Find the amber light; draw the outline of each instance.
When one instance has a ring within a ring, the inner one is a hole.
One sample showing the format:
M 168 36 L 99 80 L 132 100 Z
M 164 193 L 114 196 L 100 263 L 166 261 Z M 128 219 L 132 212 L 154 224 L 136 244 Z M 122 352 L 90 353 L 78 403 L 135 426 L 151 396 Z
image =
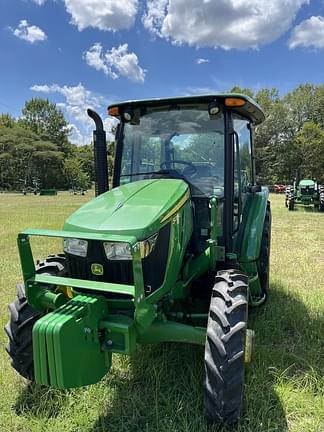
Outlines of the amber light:
M 232 107 L 241 107 L 245 105 L 246 101 L 244 99 L 238 98 L 225 98 L 225 106 Z
M 108 110 L 108 114 L 111 116 L 119 116 L 119 109 L 116 105 L 115 107 L 110 107 Z

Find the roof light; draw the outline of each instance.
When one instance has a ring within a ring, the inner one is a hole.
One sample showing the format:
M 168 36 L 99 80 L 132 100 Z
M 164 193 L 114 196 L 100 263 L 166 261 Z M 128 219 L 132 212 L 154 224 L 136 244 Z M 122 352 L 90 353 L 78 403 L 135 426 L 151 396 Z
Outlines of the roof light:
M 214 116 L 218 114 L 220 110 L 220 109 L 217 103 L 215 102 L 211 102 L 213 103 L 210 103 L 208 107 L 208 111 L 210 116 Z
M 132 117 L 131 113 L 127 112 L 125 112 L 124 111 L 123 116 L 126 122 L 127 120 L 127 122 L 131 121 Z
M 119 116 L 119 107 L 115 106 L 111 107 L 109 107 L 108 110 L 108 114 L 111 116 Z
M 123 110 L 122 115 L 125 122 L 130 122 L 132 121 L 134 116 L 134 112 L 132 108 L 131 107 L 127 107 L 127 108 Z
M 232 107 L 241 107 L 245 105 L 246 103 L 247 102 L 243 99 L 239 98 L 225 98 L 225 106 Z

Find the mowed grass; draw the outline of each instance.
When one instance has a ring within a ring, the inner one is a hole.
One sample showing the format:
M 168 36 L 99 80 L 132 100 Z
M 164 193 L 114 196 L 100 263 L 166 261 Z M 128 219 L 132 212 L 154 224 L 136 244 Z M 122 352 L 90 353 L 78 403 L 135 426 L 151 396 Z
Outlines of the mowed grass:
M 249 326 L 256 331 L 256 343 L 254 361 L 247 367 L 244 416 L 237 430 L 243 432 L 324 432 L 324 214 L 301 208 L 294 212 L 287 212 L 282 195 L 272 195 L 273 222 L 271 264 L 271 290 L 268 303 L 262 307 L 251 311 Z M 70 391 L 62 391 L 30 385 L 13 370 L 4 349 L 6 335 L 0 332 L 0 432 L 50 431 L 169 432 L 197 432 L 223 430 L 208 427 L 202 415 L 201 389 L 203 376 L 203 349 L 199 347 L 169 344 L 141 347 L 132 358 L 114 355 L 112 371 L 97 385 Z M 15 285 L 21 278 L 16 242 L 16 234 L 25 227 L 35 227 L 59 229 L 67 215 L 91 198 L 92 194 L 82 197 L 62 193 L 55 197 L 0 195 L 0 241 L 1 245 L 0 268 L 0 289 L 1 327 L 8 319 L 7 304 L 15 298 Z M 35 256 L 39 257 L 56 252 L 60 244 L 53 245 L 44 238 L 35 245 Z

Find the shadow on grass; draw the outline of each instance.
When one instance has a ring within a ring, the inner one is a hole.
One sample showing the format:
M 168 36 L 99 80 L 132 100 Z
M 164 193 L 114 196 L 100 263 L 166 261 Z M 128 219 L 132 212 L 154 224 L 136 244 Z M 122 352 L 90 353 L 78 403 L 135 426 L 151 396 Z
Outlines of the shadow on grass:
M 30 414 L 36 417 L 51 418 L 56 417 L 60 411 L 62 406 L 64 406 L 66 401 L 70 396 L 71 391 L 65 390 L 60 390 L 29 383 L 24 388 L 15 403 L 15 411 L 17 415 L 21 415 Z
M 294 211 L 304 212 L 309 213 L 319 213 L 324 214 L 324 212 L 319 210 L 319 208 L 314 206 L 313 204 L 308 205 L 304 205 L 301 204 L 297 205 L 296 204 Z
M 130 359 L 120 356 L 114 359 L 118 366 L 100 383 L 101 395 L 110 394 L 109 400 L 104 398 L 98 403 L 100 415 L 93 426 L 84 430 L 95 432 L 165 432 L 185 432 L 224 431 L 228 429 L 207 426 L 202 414 L 203 347 L 177 344 L 162 344 L 139 347 L 138 352 Z M 316 388 L 316 375 L 320 376 L 323 366 L 320 355 L 324 321 L 310 317 L 304 304 L 296 297 L 291 294 L 286 294 L 283 286 L 272 286 L 268 303 L 262 307 L 251 311 L 249 326 L 256 331 L 256 344 L 254 361 L 247 367 L 246 377 L 245 402 L 246 409 L 241 422 L 234 430 L 241 432 L 288 432 L 285 410 L 280 399 L 280 387 L 283 381 L 293 386 L 308 374 L 312 374 L 313 379 L 306 382 L 312 392 L 321 391 Z M 78 399 L 78 391 L 68 392 L 31 387 L 23 391 L 16 403 L 16 414 L 24 414 L 29 411 L 36 416 L 55 416 L 59 410 L 68 405 L 68 398 Z
M 320 211 L 312 205 L 308 205 L 310 206 L 304 206 L 303 208 L 305 212 L 312 213 L 316 213 Z

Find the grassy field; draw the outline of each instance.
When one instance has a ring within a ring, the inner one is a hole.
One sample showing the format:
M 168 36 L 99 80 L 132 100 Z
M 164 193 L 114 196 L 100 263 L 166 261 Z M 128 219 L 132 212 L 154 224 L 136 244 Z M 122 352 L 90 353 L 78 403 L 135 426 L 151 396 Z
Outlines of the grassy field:
M 243 432 L 324 432 L 324 214 L 302 209 L 288 213 L 282 196 L 272 195 L 271 199 L 273 211 L 273 226 L 271 268 L 271 293 L 268 303 L 260 309 L 251 311 L 249 327 L 256 330 L 256 349 L 254 361 L 247 369 L 245 396 L 245 415 L 237 430 Z M 112 372 L 96 386 L 70 391 L 61 391 L 29 385 L 13 371 L 3 347 L 0 352 L 0 432 L 54 431 L 75 432 L 80 431 L 139 432 L 200 432 L 219 429 L 208 428 L 202 416 L 201 385 L 203 374 L 203 348 L 183 345 L 162 344 L 157 346 L 139 348 L 138 353 L 131 358 L 114 355 Z M 18 231 L 29 226 L 59 229 L 66 216 L 91 197 L 61 194 L 55 197 L 0 195 L 0 293 L 1 327 L 8 320 L 7 305 L 15 297 L 15 285 L 21 278 L 15 239 Z M 40 257 L 49 252 L 56 252 L 59 245 L 54 245 L 44 240 L 35 244 L 35 255 Z M 1 348 L 7 341 L 2 331 L 0 337 Z

